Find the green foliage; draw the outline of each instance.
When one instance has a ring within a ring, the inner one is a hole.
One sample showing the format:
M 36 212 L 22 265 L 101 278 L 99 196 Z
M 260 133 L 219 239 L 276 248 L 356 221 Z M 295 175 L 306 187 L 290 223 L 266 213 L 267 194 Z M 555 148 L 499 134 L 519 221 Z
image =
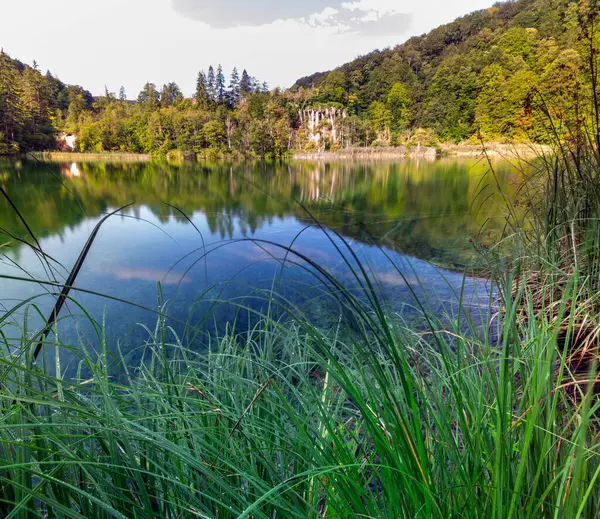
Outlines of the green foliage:
M 377 135 L 378 140 L 383 141 L 390 141 L 390 127 L 392 123 L 393 117 L 392 111 L 382 102 L 378 101 L 374 101 L 369 108 L 369 116 L 373 126 L 373 128 Z
M 7 155 L 9 155 L 11 151 L 10 145 L 6 143 L 6 141 L 5 137 L 3 133 L 0 133 L 0 156 Z
M 202 128 L 202 133 L 207 143 L 210 148 L 219 148 L 223 145 L 225 136 L 225 132 L 223 124 L 218 121 L 214 120 L 209 122 Z
M 342 104 L 347 101 L 347 91 L 346 78 L 343 72 L 336 70 L 338 71 L 333 71 L 328 75 L 323 84 L 323 93 L 321 97 L 324 102 L 338 103 Z
M 387 105 L 391 113 L 391 124 L 393 131 L 398 132 L 405 130 L 409 126 L 411 118 L 410 107 L 411 102 L 408 90 L 402 83 L 395 83 L 389 93 L 387 99 Z
M 156 108 L 159 104 L 160 100 L 160 95 L 157 89 L 155 84 L 148 82 L 139 94 L 137 100 L 139 104 L 144 105 L 147 109 L 152 110 Z
M 466 16 L 394 48 L 372 52 L 330 72 L 316 74 L 298 81 L 291 90 L 268 92 L 268 88 L 245 70 L 240 74 L 234 69 L 228 86 L 221 64 L 198 74 L 195 93 L 187 100 L 175 82 L 168 83 L 160 90 L 152 83 L 145 84 L 135 103 L 128 103 L 124 91 L 117 97 L 107 91 L 103 97 L 94 98 L 81 87 L 64 85 L 50 74 L 43 76 L 37 70 L 0 54 L 0 122 L 4 149 L 39 150 L 53 147 L 57 130 L 77 134 L 79 150 L 143 152 L 163 155 L 171 150 L 200 153 L 207 149 L 224 149 L 239 156 L 280 156 L 293 149 L 315 147 L 323 149 L 403 142 L 403 133 L 419 128 L 431 129 L 439 140 L 456 142 L 483 137 L 490 140 L 531 140 L 548 143 L 556 129 L 576 122 L 578 106 L 590 102 L 590 90 L 598 65 L 598 51 L 588 60 L 587 47 L 600 48 L 596 19 L 598 7 L 595 2 L 560 0 L 520 0 L 501 3 Z M 343 120 L 318 121 L 308 128 L 300 114 L 303 110 L 335 108 Z M 544 123 L 544 109 L 540 109 L 540 97 L 551 110 L 555 129 Z M 214 123 L 203 132 L 204 125 L 213 120 L 225 125 L 225 137 L 218 137 Z
M 584 77 L 583 70 L 591 67 L 586 52 L 586 42 L 595 31 L 596 3 L 564 0 L 519 0 L 499 3 L 488 9 L 473 13 L 394 48 L 366 54 L 332 72 L 316 74 L 298 81 L 293 89 L 314 89 L 314 95 L 325 100 L 333 85 L 345 85 L 347 94 L 345 104 L 348 110 L 370 120 L 374 127 L 382 127 L 380 110 L 373 111 L 373 102 L 390 103 L 391 92 L 399 84 L 405 87 L 402 105 L 409 106 L 406 118 L 393 116 L 392 131 L 412 127 L 431 128 L 443 140 L 458 141 L 481 135 L 491 139 L 533 139 L 546 143 L 550 137 L 548 129 L 541 122 L 544 113 L 531 103 L 533 92 L 542 92 L 558 118 L 564 112 L 573 113 L 573 98 L 583 85 L 590 86 L 591 76 Z M 371 119 L 375 112 L 377 120 Z

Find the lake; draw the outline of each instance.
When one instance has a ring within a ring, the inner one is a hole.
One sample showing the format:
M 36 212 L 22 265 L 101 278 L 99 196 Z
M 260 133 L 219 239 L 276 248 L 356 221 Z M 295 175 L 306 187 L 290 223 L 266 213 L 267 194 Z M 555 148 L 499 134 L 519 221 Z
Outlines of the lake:
M 81 307 L 99 322 L 106 320 L 108 345 L 114 354 L 119 338 L 123 350 L 136 348 L 148 333 L 138 323 L 153 328 L 159 301 L 159 282 L 170 323 L 183 338 L 200 346 L 210 334 L 223 333 L 227 324 L 243 331 L 267 313 L 279 316 L 290 306 L 298 308 L 295 318 L 314 319 L 320 326 L 329 327 L 340 317 L 330 282 L 323 282 L 323 271 L 331 274 L 346 287 L 360 294 L 362 277 L 353 275 L 361 262 L 382 299 L 401 319 L 417 319 L 419 303 L 429 307 L 438 315 L 456 312 L 456 295 L 464 285 L 464 306 L 476 314 L 487 303 L 491 286 L 487 280 L 464 276 L 479 259 L 473 242 L 490 241 L 505 221 L 497 186 L 513 197 L 519 176 L 508 162 L 498 162 L 492 179 L 486 161 L 445 159 L 429 161 L 315 163 L 311 162 L 219 164 L 144 164 L 0 162 L 0 184 L 25 218 L 43 250 L 52 260 L 46 263 L 30 248 L 13 237 L 33 241 L 7 200 L 0 199 L 0 249 L 1 303 L 5 312 L 28 297 L 40 310 L 29 309 L 28 332 L 40 326 L 54 304 L 56 288 L 32 280 L 65 281 L 90 233 L 103 216 L 126 205 L 134 204 L 104 222 L 76 282 L 73 299 L 66 308 L 58 329 L 62 341 L 77 350 L 82 344 L 96 349 L 98 340 L 82 315 Z M 16 327 L 24 324 L 24 307 L 10 317 Z M 66 365 L 74 359 L 65 352 Z

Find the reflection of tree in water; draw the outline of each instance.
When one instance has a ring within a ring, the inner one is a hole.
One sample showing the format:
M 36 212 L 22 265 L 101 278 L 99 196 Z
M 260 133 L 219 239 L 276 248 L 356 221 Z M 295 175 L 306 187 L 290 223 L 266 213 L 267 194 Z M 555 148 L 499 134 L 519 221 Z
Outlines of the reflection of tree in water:
M 484 212 L 471 207 L 487 169 L 486 164 L 466 160 L 454 161 L 449 160 L 420 164 L 416 161 L 361 163 L 289 163 L 193 164 L 171 165 L 163 163 L 135 164 L 86 163 L 59 165 L 22 161 L 0 166 L 0 181 L 17 206 L 23 210 L 29 224 L 38 237 L 61 234 L 87 217 L 98 217 L 109 209 L 135 202 L 139 206 L 147 206 L 160 221 L 165 222 L 174 216 L 186 223 L 166 202 L 179 208 L 188 215 L 200 212 L 205 213 L 210 231 L 224 238 L 232 237 L 236 221 L 244 234 L 249 236 L 266 223 L 289 215 L 310 222 L 309 217 L 296 201 L 300 201 L 324 224 L 334 228 L 346 236 L 364 240 L 375 240 L 404 252 L 451 264 L 454 260 L 447 254 L 451 244 L 477 233 L 490 216 L 487 227 L 498 227 L 503 223 L 500 211 L 494 211 L 493 199 L 486 202 Z M 4 200 L 0 205 L 0 217 L 7 231 L 25 236 L 22 225 L 8 204 Z M 509 193 L 513 192 L 509 164 L 501 164 L 497 172 L 502 188 Z M 484 200 L 493 188 L 489 187 L 479 199 Z

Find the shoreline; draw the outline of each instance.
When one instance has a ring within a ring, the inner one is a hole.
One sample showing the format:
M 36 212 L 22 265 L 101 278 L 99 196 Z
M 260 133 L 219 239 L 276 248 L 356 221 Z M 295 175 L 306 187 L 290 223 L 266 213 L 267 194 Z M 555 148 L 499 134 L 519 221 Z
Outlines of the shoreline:
M 336 151 L 312 152 L 296 152 L 292 154 L 293 160 L 334 160 L 338 159 L 351 160 L 379 160 L 402 159 L 421 159 L 434 161 L 440 156 L 438 150 L 432 147 L 408 148 L 401 146 L 399 147 L 374 147 L 348 148 Z
M 487 156 L 491 158 L 518 159 L 534 158 L 551 153 L 553 151 L 551 146 L 532 143 L 512 143 L 508 144 L 500 143 L 485 143 L 476 145 L 462 144 L 445 144 L 441 146 L 442 156 L 455 157 L 463 157 L 482 158 Z
M 402 146 L 396 147 L 364 148 L 351 148 L 329 152 L 300 152 L 292 154 L 294 160 L 380 160 L 400 159 L 404 160 L 419 159 L 433 161 L 443 158 L 482 158 L 487 157 L 497 159 L 528 159 L 552 152 L 552 148 L 548 146 L 530 143 L 514 144 L 489 143 L 476 145 L 460 144 L 443 144 L 439 147 L 406 148 Z
M 53 162 L 150 162 L 153 158 L 148 154 L 125 153 L 91 153 L 69 152 L 56 152 L 37 152 L 26 154 L 23 157 L 33 157 L 39 160 Z
M 476 158 L 480 159 L 486 157 L 496 159 L 529 159 L 553 152 L 550 146 L 529 143 L 513 144 L 490 143 L 481 145 L 459 144 L 443 144 L 439 147 L 408 148 L 403 146 L 392 147 L 349 148 L 336 151 L 314 152 L 295 152 L 290 154 L 288 159 L 302 161 L 365 160 L 421 160 L 434 161 L 444 158 Z M 136 163 L 149 162 L 156 159 L 147 154 L 109 152 L 105 153 L 89 153 L 50 151 L 26 154 L 22 157 L 33 157 L 39 160 L 53 162 L 127 162 Z M 196 162 L 203 162 L 199 158 Z

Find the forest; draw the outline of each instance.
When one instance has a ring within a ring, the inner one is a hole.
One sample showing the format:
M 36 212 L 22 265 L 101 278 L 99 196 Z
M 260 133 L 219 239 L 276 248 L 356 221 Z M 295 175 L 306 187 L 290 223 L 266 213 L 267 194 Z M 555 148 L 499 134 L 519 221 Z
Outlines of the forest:
M 593 0 L 519 0 L 504 2 L 466 16 L 398 46 L 361 56 L 337 69 L 300 79 L 290 88 L 269 90 L 267 85 L 235 68 L 227 78 L 221 66 L 198 73 L 196 92 L 183 93 L 175 81 L 161 87 L 147 82 L 133 101 L 124 90 L 95 97 L 82 86 L 66 85 L 49 72 L 43 74 L 36 62 L 29 66 L 0 52 L 0 155 L 54 149 L 59 133 L 75 134 L 77 152 L 118 152 L 211 157 L 281 157 L 294 150 L 326 151 L 359 146 L 420 145 L 435 146 L 441 142 L 486 141 L 504 142 L 529 141 L 543 143 L 553 138 L 557 128 L 572 126 L 579 116 L 578 107 L 593 90 L 588 56 L 591 45 L 589 29 L 599 8 Z

